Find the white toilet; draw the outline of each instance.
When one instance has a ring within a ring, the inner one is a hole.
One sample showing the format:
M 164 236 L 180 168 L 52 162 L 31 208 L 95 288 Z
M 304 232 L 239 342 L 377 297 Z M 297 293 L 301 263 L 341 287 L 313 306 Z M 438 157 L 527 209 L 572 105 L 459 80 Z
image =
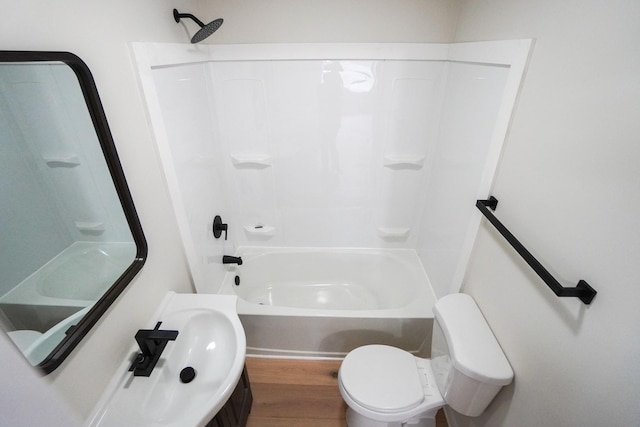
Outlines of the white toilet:
M 433 332 L 431 359 L 418 358 L 403 350 L 385 345 L 369 345 L 357 348 L 346 356 L 339 370 L 339 386 L 341 394 L 348 406 L 346 417 L 348 427 L 399 427 L 404 426 L 435 427 L 435 413 L 446 404 L 456 411 L 468 416 L 479 416 L 502 388 L 513 380 L 513 372 L 504 354 L 474 300 L 467 294 L 452 294 L 439 299 L 434 307 L 435 318 Z

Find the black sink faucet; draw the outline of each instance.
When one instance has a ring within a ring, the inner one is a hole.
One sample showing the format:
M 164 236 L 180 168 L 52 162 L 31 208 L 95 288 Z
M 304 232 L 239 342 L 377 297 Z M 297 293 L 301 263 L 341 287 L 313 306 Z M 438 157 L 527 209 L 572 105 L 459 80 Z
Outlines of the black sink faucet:
M 128 371 L 133 371 L 134 376 L 150 376 L 168 342 L 176 339 L 179 332 L 175 330 L 160 330 L 159 328 L 162 322 L 158 322 L 153 330 L 143 329 L 137 331 L 135 338 L 141 351 L 136 357 Z
M 223 264 L 233 264 L 242 265 L 243 263 L 241 257 L 236 257 L 232 256 L 224 255 L 222 260 Z

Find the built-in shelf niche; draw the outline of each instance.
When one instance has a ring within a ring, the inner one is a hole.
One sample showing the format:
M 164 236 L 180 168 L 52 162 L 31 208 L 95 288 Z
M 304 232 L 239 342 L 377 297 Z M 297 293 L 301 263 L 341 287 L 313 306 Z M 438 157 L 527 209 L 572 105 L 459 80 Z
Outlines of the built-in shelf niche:
M 383 158 L 383 166 L 390 169 L 395 170 L 420 170 L 424 166 L 425 156 L 401 156 L 385 155 Z
M 386 240 L 403 240 L 408 237 L 410 232 L 410 228 L 406 227 L 378 227 L 377 232 L 378 230 L 378 236 Z
M 75 221 L 74 223 L 76 228 L 82 233 L 95 234 L 99 234 L 105 232 L 105 226 L 103 222 L 95 221 Z
M 236 169 L 262 169 L 272 166 L 272 160 L 270 155 L 264 154 L 232 154 L 231 157 L 232 163 Z
M 74 167 L 80 165 L 80 160 L 78 155 L 73 153 L 68 154 L 60 155 L 51 155 L 43 156 L 43 159 L 47 165 L 52 168 L 69 168 Z
M 249 239 L 256 240 L 267 240 L 275 236 L 276 228 L 273 226 L 259 224 L 255 225 L 248 225 L 243 227 L 246 234 Z

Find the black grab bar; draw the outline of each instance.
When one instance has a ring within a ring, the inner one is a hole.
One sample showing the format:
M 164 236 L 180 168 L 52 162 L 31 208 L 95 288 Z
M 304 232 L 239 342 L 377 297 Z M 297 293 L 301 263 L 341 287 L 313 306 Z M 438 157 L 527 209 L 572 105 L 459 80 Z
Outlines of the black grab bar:
M 542 265 L 492 213 L 489 209 L 495 210 L 499 201 L 495 197 L 491 196 L 488 200 L 477 200 L 476 206 L 489 221 L 500 233 L 558 297 L 577 297 L 585 304 L 590 304 L 597 293 L 586 281 L 580 279 L 576 287 L 565 287 L 560 284 Z

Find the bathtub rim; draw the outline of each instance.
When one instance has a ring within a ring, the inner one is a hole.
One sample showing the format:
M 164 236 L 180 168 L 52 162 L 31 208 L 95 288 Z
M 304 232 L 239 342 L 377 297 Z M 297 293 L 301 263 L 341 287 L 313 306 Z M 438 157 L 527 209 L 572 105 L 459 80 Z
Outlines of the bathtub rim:
M 330 310 L 267 305 L 254 304 L 243 299 L 234 290 L 234 279 L 239 267 L 232 265 L 226 265 L 227 270 L 217 293 L 228 295 L 234 295 L 238 296 L 237 309 L 239 315 L 266 315 L 296 317 L 332 317 L 355 318 L 389 318 L 402 319 L 406 318 L 427 319 L 433 318 L 433 306 L 437 300 L 427 273 L 415 249 L 403 248 L 373 248 L 351 247 L 279 247 L 243 245 L 238 247 L 233 256 L 241 256 L 253 252 L 266 253 L 311 252 L 326 251 L 347 253 L 356 251 L 362 253 L 389 253 L 398 255 L 402 254 L 405 261 L 409 256 L 422 273 L 424 280 L 418 290 L 418 296 L 406 306 L 397 308 L 370 310 L 348 310 L 336 309 Z
M 254 357 L 289 359 L 305 359 L 334 360 L 343 359 L 349 352 L 358 347 L 370 344 L 383 344 L 402 349 L 416 356 L 426 358 L 430 355 L 434 318 L 354 318 L 299 316 L 294 317 L 266 315 L 239 315 L 247 338 L 247 356 Z M 277 332 L 291 324 L 295 318 L 296 329 L 285 336 Z M 347 334 L 351 332 L 357 332 L 338 341 L 328 340 L 335 334 Z M 322 330 L 320 334 L 300 334 L 300 330 Z M 359 338 L 362 332 L 370 334 L 365 339 Z

